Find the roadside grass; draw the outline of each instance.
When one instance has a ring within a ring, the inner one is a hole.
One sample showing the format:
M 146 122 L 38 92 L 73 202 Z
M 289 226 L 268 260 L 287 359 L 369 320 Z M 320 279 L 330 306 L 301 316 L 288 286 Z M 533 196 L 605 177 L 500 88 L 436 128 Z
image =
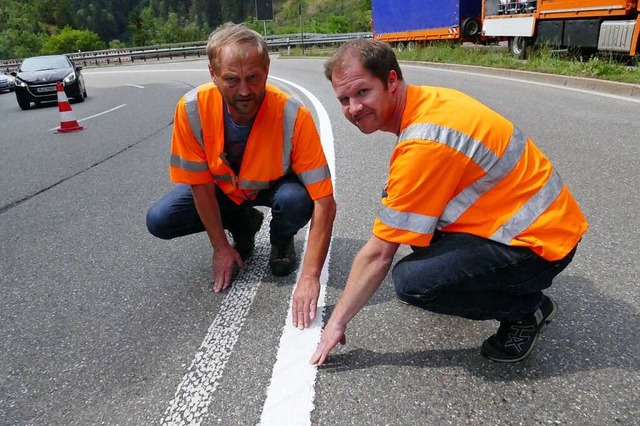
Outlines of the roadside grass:
M 569 55 L 565 52 L 552 50 L 547 48 L 530 49 L 527 60 L 520 60 L 512 56 L 505 47 L 497 46 L 470 46 L 448 43 L 437 43 L 431 45 L 410 50 L 402 49 L 396 49 L 396 54 L 399 60 L 406 60 L 471 65 L 529 71 L 615 81 L 636 84 L 640 84 L 640 69 L 637 58 L 634 66 L 627 66 L 623 61 L 612 56 L 593 56 L 589 58 L 582 58 Z M 336 50 L 327 48 L 318 49 L 312 48 L 305 48 L 305 56 L 329 56 Z M 302 54 L 301 49 L 297 48 L 290 51 L 282 51 L 281 55 L 285 56 L 288 54 L 298 56 Z
M 561 51 L 555 51 L 548 48 L 529 49 L 527 60 L 520 60 L 512 56 L 507 49 L 496 46 L 465 46 L 441 43 L 409 51 L 405 50 L 396 53 L 399 59 L 433 62 L 452 63 L 521 70 L 609 80 L 636 84 L 640 83 L 640 68 L 627 66 L 624 62 L 610 55 L 593 56 L 588 58 L 573 56 Z

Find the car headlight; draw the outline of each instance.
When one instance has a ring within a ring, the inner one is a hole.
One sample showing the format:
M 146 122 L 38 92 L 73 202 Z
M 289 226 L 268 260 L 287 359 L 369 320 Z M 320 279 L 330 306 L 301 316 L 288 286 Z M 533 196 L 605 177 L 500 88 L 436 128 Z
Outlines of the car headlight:
M 67 84 L 73 83 L 76 79 L 76 77 L 75 73 L 72 73 L 70 74 L 63 79 L 64 83 Z
M 27 87 L 27 84 L 21 80 L 16 78 L 14 81 L 14 85 L 18 87 Z

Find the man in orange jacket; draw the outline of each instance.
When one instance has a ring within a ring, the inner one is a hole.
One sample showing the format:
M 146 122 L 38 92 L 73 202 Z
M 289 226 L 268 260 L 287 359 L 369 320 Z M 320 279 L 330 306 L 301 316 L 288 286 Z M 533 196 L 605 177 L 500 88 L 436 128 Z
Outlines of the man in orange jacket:
M 345 343 L 346 325 L 374 294 L 387 274 L 400 244 L 410 245 L 414 251 L 394 265 L 392 276 L 398 298 L 403 302 L 435 312 L 476 320 L 496 319 L 500 322 L 498 330 L 482 344 L 481 353 L 495 362 L 517 362 L 529 355 L 542 328 L 557 316 L 557 303 L 541 291 L 552 285 L 552 279 L 569 264 L 588 225 L 576 202 L 549 161 L 523 133 L 509 121 L 479 102 L 457 91 L 443 88 L 410 86 L 405 83 L 393 51 L 387 44 L 372 39 L 358 39 L 341 46 L 325 66 L 325 75 L 331 82 L 346 118 L 366 134 L 381 130 L 399 136 L 391 158 L 389 175 L 371 237 L 355 258 L 346 286 L 326 326 L 311 363 L 321 365 L 336 343 Z
M 152 207 L 147 213 L 147 227 L 153 235 L 166 240 L 206 230 L 213 249 L 213 291 L 218 292 L 230 286 L 235 265 L 241 267 L 254 250 L 255 235 L 261 227 L 264 215 L 253 206 L 271 207 L 272 219 L 270 225 L 271 252 L 269 265 L 274 275 L 286 276 L 295 269 L 297 261 L 294 246 L 294 235 L 311 220 L 308 247 L 293 297 L 293 324 L 300 328 L 307 327 L 315 316 L 320 287 L 319 278 L 328 250 L 336 208 L 330 173 L 317 131 L 310 113 L 304 106 L 267 82 L 270 62 L 267 45 L 259 34 L 240 25 L 228 25 L 210 36 L 207 46 L 209 68 L 213 83 L 204 84 L 186 94 L 177 104 L 172 137 L 170 175 L 172 181 L 179 184 Z M 234 244 L 230 245 L 224 230 L 230 231 Z

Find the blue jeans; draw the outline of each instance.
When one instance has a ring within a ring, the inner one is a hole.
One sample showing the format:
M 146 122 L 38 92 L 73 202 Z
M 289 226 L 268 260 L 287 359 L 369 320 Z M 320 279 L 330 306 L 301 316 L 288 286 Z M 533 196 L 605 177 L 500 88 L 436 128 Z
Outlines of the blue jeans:
M 437 232 L 429 248 L 415 248 L 413 253 L 400 260 L 392 269 L 392 276 L 398 299 L 433 312 L 457 316 L 475 320 L 496 319 L 500 321 L 514 321 L 533 314 L 543 302 L 542 290 L 551 286 L 553 278 L 570 263 L 575 253 L 576 247 L 563 259 L 556 261 L 547 261 L 528 248 L 509 246 L 469 234 Z
M 272 218 L 270 225 L 270 233 L 271 241 L 282 241 L 290 239 L 303 227 L 309 222 L 313 211 L 314 204 L 306 189 L 301 183 L 296 176 L 290 175 L 282 178 L 271 188 L 259 192 L 255 200 L 251 201 L 245 201 L 239 206 L 231 200 L 220 190 L 216 189 L 217 200 L 219 204 L 223 227 L 233 232 L 242 229 L 248 218 L 248 211 L 254 206 L 265 206 L 271 208 Z M 149 232 L 156 237 L 163 239 L 170 239 L 204 231 L 204 227 L 201 221 L 195 206 L 190 185 L 179 184 L 166 194 L 148 210 L 146 221 Z

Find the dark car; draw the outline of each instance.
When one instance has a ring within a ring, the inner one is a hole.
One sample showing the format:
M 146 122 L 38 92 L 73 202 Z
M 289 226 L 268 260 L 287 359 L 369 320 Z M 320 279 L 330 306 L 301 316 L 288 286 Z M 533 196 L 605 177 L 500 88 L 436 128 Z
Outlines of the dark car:
M 75 65 L 64 55 L 50 55 L 27 58 L 23 60 L 17 73 L 12 73 L 15 77 L 15 92 L 18 104 L 24 110 L 29 109 L 31 101 L 37 105 L 42 102 L 57 101 L 57 81 L 62 82 L 67 97 L 82 102 L 87 95 L 85 84 L 81 71 L 82 67 Z
M 2 74 L 0 74 L 0 92 L 5 91 L 13 91 L 14 89 L 14 77 L 10 75 Z

